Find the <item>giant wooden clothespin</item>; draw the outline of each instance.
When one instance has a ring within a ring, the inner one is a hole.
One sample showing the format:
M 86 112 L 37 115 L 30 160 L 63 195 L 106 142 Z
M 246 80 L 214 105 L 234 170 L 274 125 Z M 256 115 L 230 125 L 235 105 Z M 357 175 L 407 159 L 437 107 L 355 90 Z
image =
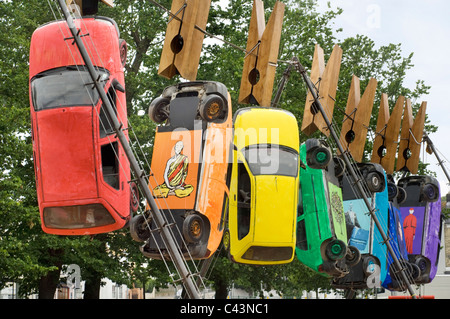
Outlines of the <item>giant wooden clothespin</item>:
M 247 54 L 245 56 L 238 102 L 247 104 L 249 103 L 267 107 L 271 105 L 271 101 L 280 44 L 281 34 L 285 5 L 277 0 L 267 24 L 265 24 L 264 9 L 264 3 L 260 0 L 254 0 L 246 49 Z
M 318 95 L 322 106 L 329 120 L 331 121 L 334 110 L 335 99 L 339 77 L 342 55 L 342 49 L 336 44 L 326 66 L 325 65 L 323 49 L 317 44 L 315 50 L 310 77 L 311 81 L 315 84 L 318 89 Z M 328 137 L 329 135 L 329 130 L 321 113 L 317 110 L 313 104 L 314 100 L 311 92 L 308 92 L 304 111 L 304 115 L 302 123 L 302 132 L 309 136 L 316 131 L 319 130 Z
M 427 102 L 422 102 L 421 106 L 413 122 L 413 119 L 411 101 L 407 99 L 402 123 L 401 134 L 401 138 L 399 146 L 397 163 L 396 168 L 397 171 L 407 171 L 413 174 L 417 174 L 420 155 L 421 144 L 423 136 L 424 127 L 426 115 Z
M 76 15 L 84 16 L 85 15 L 93 15 L 97 14 L 98 10 L 98 4 L 100 0 L 66 0 L 66 4 L 70 11 L 74 13 Z M 113 0 L 102 0 L 100 1 L 111 7 L 115 6 L 114 5 Z
M 371 162 L 381 164 L 387 174 L 393 174 L 394 172 L 396 155 L 397 154 L 398 142 L 405 100 L 404 96 L 399 96 L 393 110 L 391 116 L 390 113 L 388 98 L 387 94 L 383 93 L 381 97 L 380 109 L 379 110 L 376 132 L 376 136 L 374 140 Z
M 185 79 L 192 81 L 196 80 L 201 53 L 204 37 L 204 33 L 198 29 L 205 30 L 209 13 L 211 0 L 173 0 L 172 4 L 163 47 L 159 67 L 158 74 L 169 79 L 178 74 Z
M 370 79 L 367 87 L 362 97 L 360 94 L 360 81 L 357 76 L 353 75 L 343 122 L 341 133 L 340 140 L 344 149 L 350 153 L 355 161 L 361 162 L 363 157 L 365 142 L 367 138 L 368 127 L 371 117 L 377 85 L 377 79 Z

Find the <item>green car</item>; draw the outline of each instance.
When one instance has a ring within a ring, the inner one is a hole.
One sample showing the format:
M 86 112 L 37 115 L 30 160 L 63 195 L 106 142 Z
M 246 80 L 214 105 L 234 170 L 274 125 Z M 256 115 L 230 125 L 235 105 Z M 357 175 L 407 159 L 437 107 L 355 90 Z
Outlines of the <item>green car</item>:
M 331 150 L 324 140 L 310 139 L 300 146 L 300 158 L 301 162 L 300 173 L 299 206 L 298 204 L 296 255 L 301 262 L 310 268 L 326 277 L 338 278 L 347 275 L 350 267 L 358 262 L 360 258 L 359 251 L 355 248 L 347 245 L 347 235 L 344 211 L 343 210 L 342 191 L 339 185 L 338 177 L 344 172 L 342 160 L 336 157 L 332 159 Z

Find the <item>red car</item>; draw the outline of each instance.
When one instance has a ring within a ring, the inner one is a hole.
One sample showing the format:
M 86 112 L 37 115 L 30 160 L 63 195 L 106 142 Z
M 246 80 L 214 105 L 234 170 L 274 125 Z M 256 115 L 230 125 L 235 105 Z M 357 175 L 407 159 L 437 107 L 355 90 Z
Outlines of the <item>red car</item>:
M 38 200 L 43 230 L 47 233 L 61 235 L 86 235 L 110 232 L 124 227 L 130 219 L 132 211 L 138 208 L 137 188 L 130 184 L 130 169 L 128 160 L 117 138 L 89 74 L 65 21 L 56 21 L 44 25 L 36 29 L 31 38 L 29 77 L 32 132 L 35 170 Z M 119 32 L 116 23 L 108 18 L 97 17 L 93 18 L 76 19 L 75 23 L 83 36 L 83 41 L 116 114 L 126 133 L 127 121 L 124 75 L 123 71 L 126 58 L 126 43 L 119 39 Z

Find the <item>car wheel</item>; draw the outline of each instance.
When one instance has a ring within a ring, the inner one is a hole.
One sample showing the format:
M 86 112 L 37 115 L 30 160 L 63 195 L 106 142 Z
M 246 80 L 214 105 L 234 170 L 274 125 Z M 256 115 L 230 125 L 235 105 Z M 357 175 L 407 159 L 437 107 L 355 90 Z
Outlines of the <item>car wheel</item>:
M 345 162 L 339 157 L 335 157 L 333 158 L 335 165 L 335 175 L 337 178 L 342 177 L 345 171 Z
M 400 204 L 401 204 L 405 202 L 407 198 L 407 194 L 404 188 L 400 187 L 398 187 L 397 203 Z
M 359 250 L 356 247 L 352 246 L 348 246 L 348 250 L 346 256 L 346 262 L 350 267 L 354 266 L 359 263 L 359 262 L 361 258 L 361 254 Z
M 160 97 L 153 100 L 149 108 L 148 114 L 151 120 L 158 124 L 164 122 L 168 117 L 168 107 L 170 104 L 170 99 L 168 98 Z
M 126 65 L 127 55 L 127 44 L 125 40 L 121 39 L 119 41 L 119 48 L 120 58 L 122 66 L 124 66 Z
M 388 189 L 388 193 L 389 201 L 392 201 L 398 196 L 399 192 L 398 188 L 395 183 L 390 182 L 389 181 L 387 185 Z
M 363 260 L 363 270 L 366 275 L 367 276 L 368 276 L 374 273 L 376 265 L 380 266 L 378 264 L 378 263 L 374 257 L 370 256 L 366 256 Z
M 430 184 L 425 184 L 423 187 L 422 192 L 424 200 L 428 201 L 433 202 L 437 200 L 439 195 L 439 192 L 435 186 L 436 185 Z
M 205 97 L 200 106 L 199 111 L 200 115 L 204 120 L 209 122 L 214 120 L 218 118 L 221 114 L 225 106 L 225 102 L 224 101 L 220 96 L 213 94 L 212 94 Z
M 195 214 L 190 214 L 192 215 L 188 215 L 184 221 L 183 226 L 183 234 L 185 239 L 190 243 L 196 243 L 200 241 L 203 236 L 205 226 L 203 220 L 200 216 Z
M 307 163 L 310 168 L 317 169 L 323 169 L 327 167 L 330 162 L 332 155 L 329 149 L 321 146 L 319 147 L 314 148 L 308 152 L 307 153 Z
M 427 270 L 428 264 L 426 259 L 422 257 L 417 257 L 414 263 L 414 264 L 418 266 L 420 270 L 421 273 L 423 273 Z
M 311 150 L 316 147 L 320 147 L 322 145 L 319 139 L 313 138 L 306 140 L 305 147 L 306 145 L 306 152 L 310 151 Z
M 133 240 L 137 242 L 143 242 L 147 240 L 151 235 L 151 232 L 149 227 L 150 221 L 147 221 L 145 216 L 143 215 L 135 215 L 131 220 L 129 225 L 130 229 L 130 234 Z
M 381 192 L 384 188 L 383 180 L 384 180 L 381 176 L 381 175 L 376 172 L 369 172 L 365 180 L 370 191 L 374 193 Z
M 415 280 L 419 278 L 421 274 L 421 271 L 418 265 L 411 263 L 408 262 L 408 270 L 412 278 L 413 279 Z
M 336 239 L 329 242 L 326 247 L 326 251 L 325 252 L 327 257 L 331 260 L 335 261 L 341 259 L 345 256 L 346 252 L 346 245 L 343 241 L 339 240 Z

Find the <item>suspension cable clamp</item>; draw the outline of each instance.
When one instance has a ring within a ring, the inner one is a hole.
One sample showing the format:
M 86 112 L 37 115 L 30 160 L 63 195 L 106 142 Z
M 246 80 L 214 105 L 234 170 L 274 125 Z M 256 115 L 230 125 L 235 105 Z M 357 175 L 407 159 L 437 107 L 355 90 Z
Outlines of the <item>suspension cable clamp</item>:
M 89 33 L 83 34 L 80 35 L 81 31 L 81 29 L 79 29 L 78 28 L 76 37 L 82 37 L 89 36 Z M 73 40 L 71 44 L 74 45 L 76 43 L 75 38 L 74 36 L 70 36 L 72 37 L 66 37 L 64 38 L 65 42 L 67 40 Z

